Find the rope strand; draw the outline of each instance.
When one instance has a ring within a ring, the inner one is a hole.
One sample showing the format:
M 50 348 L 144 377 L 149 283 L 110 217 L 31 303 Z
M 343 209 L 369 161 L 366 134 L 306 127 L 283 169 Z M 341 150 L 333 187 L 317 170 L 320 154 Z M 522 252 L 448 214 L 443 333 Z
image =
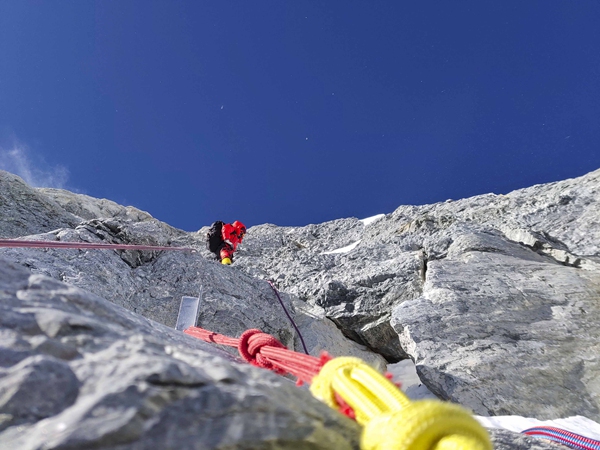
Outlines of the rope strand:
M 239 339 L 230 338 L 195 327 L 189 327 L 185 333 L 207 341 L 236 347 L 243 359 L 256 366 L 267 368 L 277 373 L 292 373 L 300 382 L 311 383 L 310 391 L 317 398 L 364 426 L 361 441 L 361 450 L 493 450 L 487 431 L 472 417 L 469 411 L 459 405 L 429 400 L 412 402 L 392 382 L 359 359 L 350 357 L 332 358 L 324 352 L 319 358 L 289 350 L 275 338 L 256 329 L 246 330 Z
M 68 249 L 99 249 L 122 250 L 137 250 L 160 251 L 166 250 L 189 251 L 195 252 L 195 249 L 188 247 L 172 247 L 164 246 L 142 245 L 124 244 L 102 243 L 74 242 L 52 241 L 22 240 L 18 239 L 0 239 L 0 247 L 7 248 L 45 248 Z
M 303 347 L 304 351 L 308 356 L 309 354 L 301 333 L 300 332 L 295 322 L 291 316 L 288 312 L 279 294 L 272 281 L 268 280 L 267 281 L 275 293 L 280 303 L 288 318 L 292 324 L 296 331 L 299 337 Z

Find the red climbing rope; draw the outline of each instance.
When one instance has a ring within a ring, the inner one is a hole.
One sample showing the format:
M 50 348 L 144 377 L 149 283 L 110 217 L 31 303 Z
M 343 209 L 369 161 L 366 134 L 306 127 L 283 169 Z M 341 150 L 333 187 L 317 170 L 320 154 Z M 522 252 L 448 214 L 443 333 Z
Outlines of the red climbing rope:
M 219 344 L 237 348 L 240 355 L 244 360 L 255 366 L 268 369 L 282 375 L 288 373 L 296 377 L 298 386 L 304 383 L 311 384 L 314 377 L 318 375 L 324 365 L 333 359 L 327 352 L 323 351 L 319 358 L 287 349 L 283 344 L 274 337 L 257 329 L 246 330 L 239 339 L 226 336 L 197 327 L 190 327 L 183 332 L 206 342 Z M 356 418 L 355 412 L 337 392 L 335 396 L 339 411 L 352 419 Z M 386 378 L 391 379 L 391 374 L 385 373 Z M 400 383 L 395 385 L 399 387 Z
M 274 337 L 257 329 L 249 329 L 242 334 L 239 339 L 229 337 L 197 327 L 189 327 L 184 333 L 205 341 L 237 348 L 241 357 L 246 361 L 253 365 L 271 370 L 279 374 L 290 373 L 298 379 L 299 384 L 312 382 L 313 377 L 317 375 L 325 363 L 333 358 L 324 351 L 320 358 L 315 357 L 287 349 L 283 344 Z
M 449 403 L 430 401 L 412 402 L 389 381 L 359 358 L 349 357 L 332 358 L 323 352 L 321 359 L 288 350 L 274 337 L 255 329 L 246 330 L 238 340 L 196 327 L 190 327 L 183 332 L 209 342 L 237 347 L 242 358 L 254 365 L 283 373 L 288 372 L 297 376 L 298 380 L 312 383 L 310 390 L 315 397 L 331 407 L 352 418 L 364 427 L 360 441 L 360 448 L 364 450 L 404 449 L 411 450 L 451 448 L 458 450 L 493 450 L 488 434 L 466 409 Z
M 141 245 L 102 243 L 74 242 L 52 241 L 23 240 L 17 239 L 0 239 L 0 247 L 11 248 L 52 248 L 75 249 L 101 249 L 124 250 L 168 250 L 191 251 L 195 251 L 195 249 L 187 247 L 173 247 L 163 246 Z

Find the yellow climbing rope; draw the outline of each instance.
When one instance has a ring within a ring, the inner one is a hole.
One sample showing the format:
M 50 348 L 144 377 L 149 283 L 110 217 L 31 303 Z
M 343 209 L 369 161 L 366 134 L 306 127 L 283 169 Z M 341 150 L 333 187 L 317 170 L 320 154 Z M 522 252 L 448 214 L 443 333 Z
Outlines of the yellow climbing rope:
M 493 450 L 487 431 L 473 418 L 469 411 L 458 405 L 434 400 L 411 401 L 390 381 L 358 358 L 340 357 L 327 362 L 312 382 L 310 389 L 314 396 L 336 409 L 339 407 L 334 394 L 338 393 L 355 412 L 357 422 L 364 426 L 361 441 L 361 450 Z

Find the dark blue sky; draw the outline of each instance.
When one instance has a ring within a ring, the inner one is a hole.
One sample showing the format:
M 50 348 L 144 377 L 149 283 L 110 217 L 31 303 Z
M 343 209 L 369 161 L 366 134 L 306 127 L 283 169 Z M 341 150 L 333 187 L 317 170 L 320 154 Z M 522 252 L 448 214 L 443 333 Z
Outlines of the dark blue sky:
M 470 0 L 450 2 L 286 1 L 0 0 L 0 163 L 12 171 L 29 170 L 48 185 L 52 172 L 69 171 L 64 188 L 135 206 L 172 225 L 190 231 L 217 220 L 300 225 L 353 216 L 361 218 L 393 211 L 398 205 L 430 203 L 491 192 L 504 193 L 522 187 L 579 176 L 600 167 L 600 1 Z

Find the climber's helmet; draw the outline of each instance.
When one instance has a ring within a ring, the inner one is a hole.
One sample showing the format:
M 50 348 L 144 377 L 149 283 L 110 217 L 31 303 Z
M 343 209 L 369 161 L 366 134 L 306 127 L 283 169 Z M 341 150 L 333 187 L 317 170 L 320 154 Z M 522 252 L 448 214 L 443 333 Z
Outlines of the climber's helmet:
M 246 228 L 244 224 L 238 221 L 234 221 L 232 225 L 237 231 L 237 235 L 241 240 L 244 236 L 246 232 Z

